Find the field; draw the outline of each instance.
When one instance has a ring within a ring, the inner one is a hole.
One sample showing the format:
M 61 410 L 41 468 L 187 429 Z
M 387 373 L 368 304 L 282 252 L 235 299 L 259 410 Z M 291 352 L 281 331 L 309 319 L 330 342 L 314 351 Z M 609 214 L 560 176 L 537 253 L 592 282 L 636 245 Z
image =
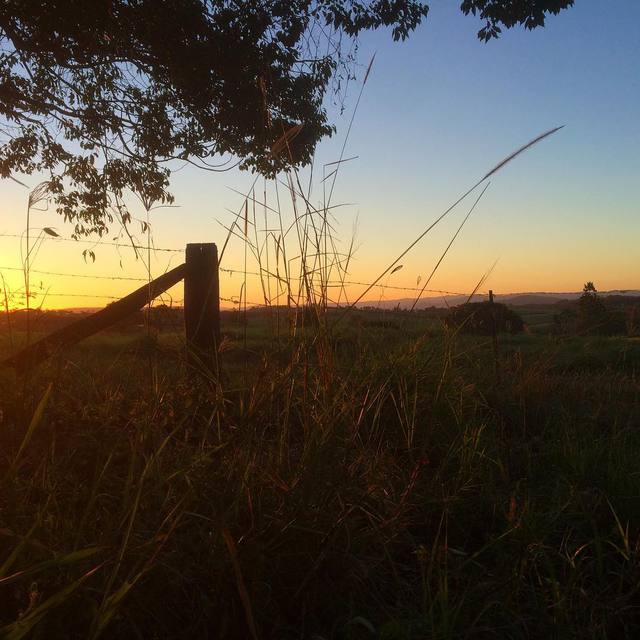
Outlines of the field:
M 268 314 L 250 316 L 245 327 L 230 316 L 224 320 L 217 376 L 187 367 L 180 333 L 106 333 L 87 340 L 24 377 L 0 368 L 0 444 L 3 457 L 0 502 L 0 637 L 13 638 L 315 638 L 405 640 L 423 638 L 634 638 L 640 626 L 640 340 L 632 338 L 558 337 L 547 332 L 552 320 L 538 309 L 521 310 L 532 330 L 518 336 L 500 335 L 495 353 L 491 338 L 459 335 L 428 314 L 358 311 L 335 327 L 303 328 L 293 337 Z M 0 334 L 3 353 L 9 353 L 9 333 Z

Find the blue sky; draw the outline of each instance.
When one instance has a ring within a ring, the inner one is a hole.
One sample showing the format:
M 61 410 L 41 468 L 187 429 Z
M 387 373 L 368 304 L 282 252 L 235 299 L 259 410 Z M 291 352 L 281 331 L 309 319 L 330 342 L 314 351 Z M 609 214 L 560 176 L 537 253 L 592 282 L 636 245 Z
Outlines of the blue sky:
M 433 0 L 427 22 L 405 43 L 394 43 L 387 32 L 368 33 L 359 43 L 360 79 L 373 53 L 377 55 L 347 145 L 346 156 L 357 155 L 358 159 L 345 165 L 337 180 L 333 202 L 354 203 L 337 211 L 339 227 L 347 242 L 355 224 L 358 250 L 352 269 L 353 279 L 371 279 L 470 185 L 515 148 L 556 124 L 566 128 L 515 160 L 498 174 L 434 280 L 434 288 L 468 291 L 493 262 L 499 260 L 487 285 L 498 291 L 580 290 L 585 280 L 594 280 L 599 289 L 640 288 L 640 195 L 640 1 L 577 0 L 576 6 L 548 20 L 547 27 L 530 32 L 517 28 L 484 45 L 475 37 L 481 22 L 461 14 L 456 1 Z M 243 199 L 228 188 L 247 191 L 253 179 L 248 173 L 209 174 L 190 169 L 175 174 L 174 189 L 179 209 L 159 210 L 152 218 L 157 245 L 181 246 L 188 241 L 221 241 L 224 234 L 217 220 L 228 223 Z M 458 209 L 403 261 L 404 269 L 393 276 L 393 283 L 410 286 L 429 272 L 467 209 Z M 0 233 L 24 229 L 24 191 L 14 184 L 1 184 Z M 319 146 L 316 173 L 324 162 L 337 159 L 359 87 L 352 83 L 335 138 Z M 41 265 L 67 264 L 70 269 L 87 269 L 75 248 L 78 256 L 52 248 L 41 253 Z M 100 264 L 92 269 L 109 273 L 119 268 L 120 256 L 101 248 Z M 231 246 L 227 258 L 233 267 L 244 258 L 240 246 Z M 43 223 L 66 230 L 53 213 L 42 214 Z M 3 261 L 14 259 L 15 248 L 0 243 Z M 126 269 L 140 268 L 128 257 Z

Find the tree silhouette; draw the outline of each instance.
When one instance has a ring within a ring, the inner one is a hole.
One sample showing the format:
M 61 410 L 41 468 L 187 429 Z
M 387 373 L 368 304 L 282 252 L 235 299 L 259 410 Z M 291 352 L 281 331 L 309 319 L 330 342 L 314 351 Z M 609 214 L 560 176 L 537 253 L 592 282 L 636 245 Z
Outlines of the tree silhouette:
M 584 284 L 582 296 L 568 308 L 553 317 L 559 331 L 563 333 L 583 335 L 616 335 L 628 333 L 633 336 L 635 329 L 634 306 L 629 304 L 625 297 L 617 296 L 618 301 L 616 305 L 616 296 L 607 297 L 607 305 L 601 298 L 593 282 L 591 281 Z
M 185 161 L 215 172 L 229 168 L 233 163 L 213 164 L 212 158 L 220 153 L 239 158 L 238 165 L 267 174 L 309 162 L 317 141 L 333 132 L 323 103 L 330 85 L 352 74 L 351 41 L 364 31 L 388 26 L 394 39 L 406 39 L 427 15 L 428 5 L 416 0 L 0 0 L 0 176 L 38 172 L 48 174 L 48 192 L 65 218 L 75 223 L 75 234 L 104 233 L 113 215 L 128 219 L 120 196 L 133 189 L 146 203 L 173 201 L 168 189 L 172 161 Z M 544 24 L 545 16 L 570 6 L 573 0 L 464 0 L 461 11 L 479 16 L 485 23 L 478 36 L 484 40 L 499 36 L 500 28 L 520 24 L 530 29 Z
M 578 320 L 579 330 L 586 332 L 594 331 L 606 321 L 606 309 L 604 304 L 598 295 L 597 290 L 593 282 L 589 281 L 584 285 L 582 294 L 578 301 Z

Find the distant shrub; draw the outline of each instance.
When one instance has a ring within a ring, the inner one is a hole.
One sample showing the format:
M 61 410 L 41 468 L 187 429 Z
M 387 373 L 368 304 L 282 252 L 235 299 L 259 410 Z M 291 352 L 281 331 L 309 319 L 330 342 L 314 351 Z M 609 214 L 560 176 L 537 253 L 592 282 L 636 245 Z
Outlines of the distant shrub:
M 486 302 L 467 303 L 453 308 L 445 320 L 446 326 L 459 328 L 462 332 L 474 334 L 486 335 L 491 334 L 495 321 L 495 329 L 499 332 L 518 333 L 524 331 L 524 322 L 520 315 L 502 303 L 492 303 Z

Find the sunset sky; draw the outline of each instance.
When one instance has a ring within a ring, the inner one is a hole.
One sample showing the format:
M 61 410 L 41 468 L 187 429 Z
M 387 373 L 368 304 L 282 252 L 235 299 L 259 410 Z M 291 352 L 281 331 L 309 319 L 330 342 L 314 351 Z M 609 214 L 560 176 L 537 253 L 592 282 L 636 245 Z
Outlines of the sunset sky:
M 518 28 L 485 45 L 475 38 L 480 22 L 459 12 L 459 2 L 433 0 L 427 22 L 406 43 L 393 43 L 388 33 L 368 34 L 359 45 L 359 82 L 372 55 L 377 54 L 347 142 L 345 156 L 358 158 L 344 165 L 337 178 L 332 204 L 345 204 L 333 212 L 344 250 L 356 233 L 349 279 L 358 282 L 371 281 L 446 208 L 501 159 L 538 134 L 560 124 L 566 127 L 498 172 L 429 287 L 467 293 L 497 260 L 485 287 L 501 293 L 524 291 L 577 291 L 589 279 L 601 290 L 640 288 L 640 28 L 640 3 L 636 0 L 582 0 L 532 33 Z M 37 272 L 73 273 L 77 276 L 145 277 L 146 267 L 129 248 L 46 240 L 32 262 L 32 281 L 45 307 L 97 307 L 138 287 L 135 281 L 52 275 Z M 154 245 L 179 250 L 188 242 L 224 242 L 227 226 L 240 208 L 254 178 L 247 172 L 209 173 L 187 167 L 174 175 L 173 186 L 177 206 L 151 212 Z M 17 306 L 22 282 L 19 269 L 28 190 L 12 181 L 0 182 L 0 271 Z M 411 295 L 391 287 L 415 287 L 418 277 L 426 278 L 471 204 L 471 200 L 458 207 L 402 261 L 403 269 L 381 281 L 387 288 L 370 293 L 370 300 L 401 298 Z M 343 116 L 336 113 L 337 135 L 318 148 L 310 201 L 321 205 L 323 164 L 338 159 L 360 87 L 355 82 L 348 89 Z M 65 239 L 71 231 L 53 211 L 31 213 L 34 228 L 53 227 Z M 151 272 L 156 276 L 183 259 L 179 252 L 156 252 L 152 259 Z M 221 266 L 242 269 L 245 255 L 240 240 L 232 240 Z M 243 276 L 224 272 L 221 277 L 222 297 L 239 296 Z M 263 301 L 260 284 L 254 279 L 248 282 L 248 301 Z M 268 206 L 275 206 L 275 188 L 267 184 Z M 94 249 L 96 262 L 83 260 L 83 249 Z M 40 180 L 35 176 L 19 177 L 32 189 Z M 352 300 L 364 287 L 351 285 L 347 293 Z M 256 197 L 262 198 L 264 180 L 256 182 Z M 302 182 L 307 186 L 308 171 L 302 171 Z M 143 219 L 140 206 L 131 210 Z M 249 255 L 248 271 L 256 269 Z M 173 298 L 183 297 L 178 287 Z

